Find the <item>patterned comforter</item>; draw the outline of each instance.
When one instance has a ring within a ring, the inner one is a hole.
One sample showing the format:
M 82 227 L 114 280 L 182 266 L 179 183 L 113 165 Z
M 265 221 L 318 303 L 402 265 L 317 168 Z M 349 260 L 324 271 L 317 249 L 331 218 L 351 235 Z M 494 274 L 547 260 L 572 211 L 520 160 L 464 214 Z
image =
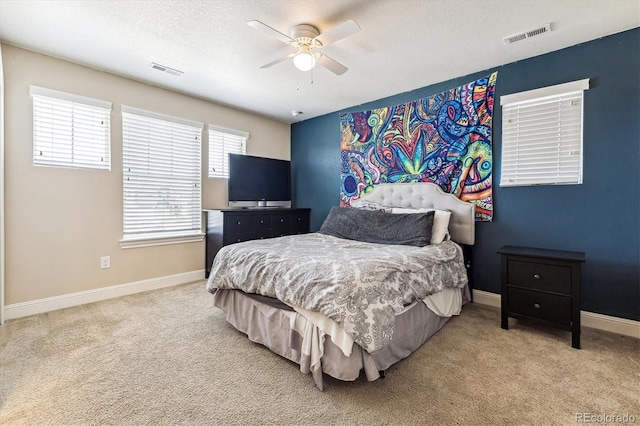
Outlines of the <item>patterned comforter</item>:
M 318 233 L 312 233 L 239 243 L 223 247 L 216 256 L 207 284 L 207 289 L 213 293 L 218 289 L 239 289 L 247 293 L 255 293 L 279 299 L 288 305 L 322 313 L 340 324 L 356 342 L 370 354 L 390 343 L 395 327 L 395 317 L 405 306 L 447 287 L 462 288 L 468 283 L 461 248 L 451 241 L 424 247 L 375 244 L 343 239 Z

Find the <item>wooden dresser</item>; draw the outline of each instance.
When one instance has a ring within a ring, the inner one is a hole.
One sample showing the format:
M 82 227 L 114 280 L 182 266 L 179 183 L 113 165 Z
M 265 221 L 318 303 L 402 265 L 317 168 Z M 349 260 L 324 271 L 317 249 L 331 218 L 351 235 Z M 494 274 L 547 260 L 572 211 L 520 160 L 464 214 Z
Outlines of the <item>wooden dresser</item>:
M 209 276 L 213 260 L 220 248 L 227 245 L 239 242 L 297 234 L 309 233 L 309 217 L 310 209 L 306 208 L 252 208 L 250 209 L 238 209 L 204 210 L 206 225 L 206 244 L 205 265 L 206 277 Z
M 504 246 L 497 251 L 501 256 L 501 327 L 508 330 L 508 317 L 534 320 L 572 332 L 572 347 L 580 349 L 580 299 L 581 265 L 585 260 L 585 253 L 581 252 L 565 251 L 513 246 Z

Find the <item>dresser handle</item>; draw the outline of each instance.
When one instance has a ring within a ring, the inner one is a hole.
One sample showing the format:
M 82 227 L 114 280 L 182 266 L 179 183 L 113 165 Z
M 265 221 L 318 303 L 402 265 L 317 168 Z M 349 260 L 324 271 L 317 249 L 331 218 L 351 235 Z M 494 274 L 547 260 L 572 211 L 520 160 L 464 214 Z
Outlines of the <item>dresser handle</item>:
M 264 220 L 260 220 L 260 223 L 263 224 L 264 222 Z
M 281 217 L 280 222 L 284 222 L 284 219 L 282 218 Z
M 242 223 L 239 221 L 237 221 L 237 225 L 240 225 Z
M 533 275 L 534 279 L 541 279 L 541 276 L 539 274 L 535 274 Z
M 296 219 L 299 221 L 301 221 L 301 218 L 299 217 Z
M 536 309 L 540 309 L 541 305 L 539 303 L 535 303 L 534 306 Z

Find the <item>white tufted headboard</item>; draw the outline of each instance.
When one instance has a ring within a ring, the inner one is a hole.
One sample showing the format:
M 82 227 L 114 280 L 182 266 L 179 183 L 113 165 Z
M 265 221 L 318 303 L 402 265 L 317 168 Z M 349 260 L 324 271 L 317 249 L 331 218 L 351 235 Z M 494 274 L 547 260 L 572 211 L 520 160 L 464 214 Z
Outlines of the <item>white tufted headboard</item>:
M 453 241 L 462 244 L 473 245 L 475 241 L 475 205 L 461 200 L 455 196 L 444 192 L 438 185 L 428 182 L 422 183 L 389 183 L 376 185 L 370 193 L 364 195 L 359 199 L 372 202 L 386 206 L 408 208 L 431 208 L 443 210 L 448 210 L 452 213 L 449 225 L 449 232 Z

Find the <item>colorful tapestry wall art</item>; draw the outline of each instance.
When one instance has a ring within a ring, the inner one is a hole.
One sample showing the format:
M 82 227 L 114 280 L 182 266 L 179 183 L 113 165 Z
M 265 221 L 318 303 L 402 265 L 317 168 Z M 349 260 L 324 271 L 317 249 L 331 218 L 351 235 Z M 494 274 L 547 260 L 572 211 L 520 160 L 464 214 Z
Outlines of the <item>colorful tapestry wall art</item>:
M 340 114 L 341 143 L 341 205 L 346 206 L 381 183 L 433 182 L 439 185 L 444 191 L 476 205 L 476 221 L 491 221 L 493 212 L 492 195 L 492 122 L 495 86 L 497 76 L 496 72 L 489 76 L 436 95 L 399 105 L 360 112 Z

